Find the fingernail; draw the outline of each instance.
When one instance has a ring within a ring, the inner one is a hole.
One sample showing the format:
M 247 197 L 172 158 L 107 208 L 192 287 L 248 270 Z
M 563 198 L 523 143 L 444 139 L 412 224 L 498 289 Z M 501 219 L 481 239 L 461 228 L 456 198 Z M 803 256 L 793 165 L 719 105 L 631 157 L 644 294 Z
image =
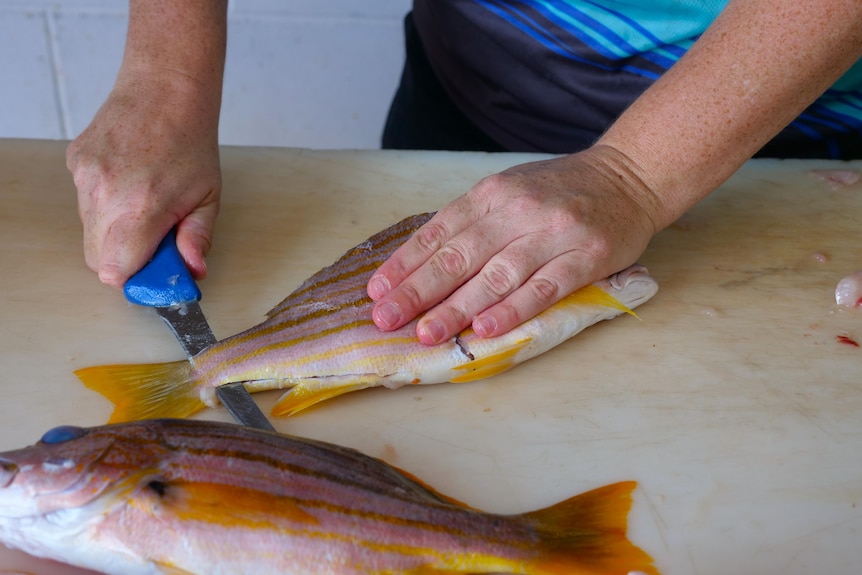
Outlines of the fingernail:
M 497 330 L 497 322 L 495 317 L 491 316 L 482 316 L 476 318 L 473 323 L 473 329 L 475 333 L 481 337 L 486 337 L 491 335 Z
M 393 302 L 386 302 L 377 307 L 375 311 L 375 317 L 379 326 L 385 328 L 393 328 L 399 324 L 401 320 L 401 313 L 398 305 Z
M 432 319 L 419 325 L 418 334 L 422 341 L 434 344 L 438 343 L 443 340 L 445 333 L 445 326 L 438 320 L 434 320 Z
M 388 294 L 391 288 L 388 279 L 382 275 L 377 275 L 372 277 L 368 285 L 368 294 L 373 300 L 377 300 Z

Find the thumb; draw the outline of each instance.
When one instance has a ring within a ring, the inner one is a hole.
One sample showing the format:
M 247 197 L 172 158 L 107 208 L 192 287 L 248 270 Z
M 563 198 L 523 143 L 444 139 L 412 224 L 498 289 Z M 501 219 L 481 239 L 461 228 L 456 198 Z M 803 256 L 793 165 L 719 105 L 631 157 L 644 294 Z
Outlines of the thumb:
M 214 225 L 218 210 L 218 204 L 208 204 L 197 209 L 179 222 L 176 229 L 177 247 L 186 265 L 194 278 L 198 280 L 206 278 L 207 272 L 206 256 L 211 249 Z
M 103 239 L 101 252 L 96 270 L 101 281 L 106 284 L 120 289 L 127 280 L 147 263 L 154 253 L 159 243 L 170 227 L 170 222 L 153 222 L 148 225 L 142 225 L 138 222 L 120 218 L 111 225 Z

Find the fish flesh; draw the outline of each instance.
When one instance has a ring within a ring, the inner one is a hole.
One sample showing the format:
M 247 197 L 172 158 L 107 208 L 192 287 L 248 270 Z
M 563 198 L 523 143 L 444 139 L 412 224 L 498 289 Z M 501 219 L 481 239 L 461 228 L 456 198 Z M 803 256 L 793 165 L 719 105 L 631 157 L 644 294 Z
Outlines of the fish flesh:
M 604 280 L 580 289 L 505 335 L 481 339 L 469 328 L 450 340 L 434 346 L 423 345 L 415 335 L 417 320 L 388 333 L 377 328 L 370 315 L 374 302 L 367 296 L 366 285 L 372 273 L 411 235 L 434 214 L 423 214 L 406 218 L 350 250 L 335 263 L 313 275 L 270 312 L 265 321 L 248 330 L 215 343 L 191 359 L 167 363 L 96 366 L 75 371 L 86 386 L 103 394 L 116 405 L 109 422 L 165 417 L 186 417 L 205 407 L 217 405 L 216 386 L 242 381 L 250 392 L 291 388 L 273 407 L 273 415 L 291 415 L 318 402 L 349 392 L 376 386 L 396 388 L 406 385 L 472 381 L 495 375 L 552 348 L 596 322 L 627 313 L 656 294 L 657 284 L 644 267 L 637 264 Z
M 83 428 L 67 426 L 50 429 L 36 445 L 0 454 L 0 542 L 31 554 L 114 575 L 322 575 L 441 575 L 491 573 L 624 575 L 632 571 L 658 575 L 651 558 L 627 539 L 627 519 L 636 482 L 628 481 L 601 487 L 540 510 L 510 516 L 483 512 L 437 492 L 409 474 L 349 447 L 212 421 L 160 419 Z
M 838 282 L 835 292 L 836 303 L 841 306 L 862 308 L 862 271 L 858 271 L 847 276 Z

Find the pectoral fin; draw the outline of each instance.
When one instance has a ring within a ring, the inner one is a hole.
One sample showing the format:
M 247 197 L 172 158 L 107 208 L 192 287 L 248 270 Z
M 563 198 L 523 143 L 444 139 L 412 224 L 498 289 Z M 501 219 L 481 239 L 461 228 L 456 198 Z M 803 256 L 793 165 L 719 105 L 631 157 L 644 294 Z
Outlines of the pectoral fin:
M 316 525 L 319 520 L 302 508 L 291 498 L 230 485 L 204 482 L 166 481 L 155 479 L 144 486 L 130 501 L 131 505 L 154 516 L 169 514 L 178 520 L 230 527 L 242 526 L 254 528 L 269 528 L 285 522 L 306 525 Z
M 448 380 L 453 383 L 470 382 L 486 378 L 503 372 L 509 369 L 515 365 L 514 358 L 526 345 L 530 343 L 531 338 L 525 338 L 508 347 L 486 357 L 469 361 L 452 369 L 465 372 Z

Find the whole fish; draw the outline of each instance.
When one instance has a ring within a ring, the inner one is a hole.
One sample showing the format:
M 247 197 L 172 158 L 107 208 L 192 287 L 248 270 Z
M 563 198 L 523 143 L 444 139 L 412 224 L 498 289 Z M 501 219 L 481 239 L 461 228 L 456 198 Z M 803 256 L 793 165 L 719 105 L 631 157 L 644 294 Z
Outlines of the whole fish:
M 440 575 L 490 573 L 624 575 L 632 571 L 657 574 L 649 556 L 626 538 L 627 518 L 635 482 L 621 482 L 588 492 L 541 510 L 513 516 L 481 512 L 433 490 L 408 474 L 351 448 L 223 423 L 162 419 L 85 428 L 61 427 L 48 431 L 35 446 L 0 454 L 0 542 L 35 555 L 115 575 L 375 575 Z
M 395 331 L 383 332 L 371 320 L 372 302 L 365 288 L 370 275 L 433 214 L 423 214 L 407 218 L 353 248 L 332 265 L 316 273 L 266 315 L 264 323 L 208 347 L 192 359 L 167 363 L 97 366 L 75 371 L 84 384 L 108 397 L 116 406 L 109 422 L 162 417 L 186 417 L 205 407 L 217 405 L 215 387 L 227 383 L 243 381 L 250 392 L 274 389 L 291 388 L 275 405 L 272 415 L 289 415 L 321 401 L 352 391 L 377 386 L 396 388 L 406 385 L 472 381 L 497 374 L 550 349 L 598 321 L 619 316 L 653 297 L 658 285 L 643 266 L 637 264 L 609 278 L 575 292 L 541 314 L 500 337 L 478 338 L 470 328 L 449 341 L 433 346 L 423 345 L 415 335 L 417 319 Z

